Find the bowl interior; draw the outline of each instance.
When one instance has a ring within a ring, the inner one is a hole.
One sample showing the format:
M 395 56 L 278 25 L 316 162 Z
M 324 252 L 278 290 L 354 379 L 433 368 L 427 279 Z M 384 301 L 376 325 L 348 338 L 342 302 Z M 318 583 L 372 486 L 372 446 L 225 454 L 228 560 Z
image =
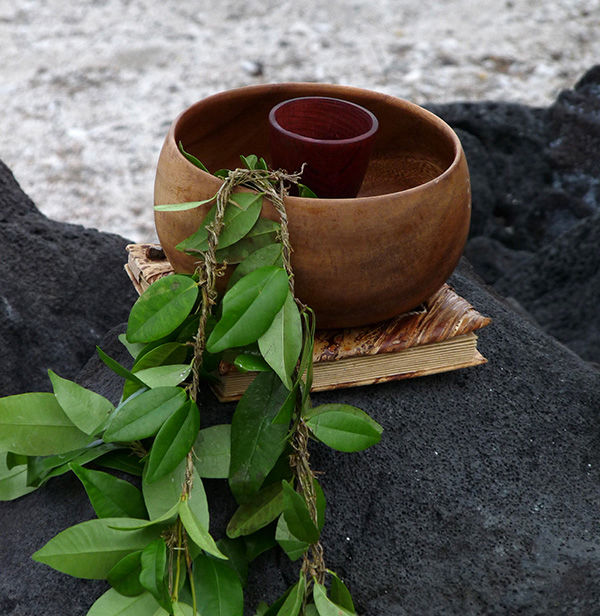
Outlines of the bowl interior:
M 234 168 L 240 166 L 239 154 L 254 154 L 264 157 L 268 164 L 272 161 L 269 145 L 269 112 L 277 103 L 299 96 L 332 96 L 353 102 L 371 111 L 379 120 L 379 127 L 368 168 L 358 196 L 362 197 L 393 193 L 416 187 L 434 179 L 446 171 L 457 159 L 460 147 L 458 139 L 451 129 L 440 119 L 423 109 L 406 101 L 360 89 L 324 84 L 283 84 L 266 87 L 262 86 L 248 87 L 222 93 L 200 101 L 180 115 L 174 127 L 174 136 L 177 143 L 181 140 L 186 150 L 201 160 L 212 173 L 221 168 Z

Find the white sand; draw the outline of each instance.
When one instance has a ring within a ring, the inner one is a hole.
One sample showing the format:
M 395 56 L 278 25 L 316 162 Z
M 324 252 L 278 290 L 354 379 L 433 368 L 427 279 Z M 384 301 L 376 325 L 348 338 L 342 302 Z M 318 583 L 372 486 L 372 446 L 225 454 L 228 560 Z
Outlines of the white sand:
M 353 0 L 256 1 L 104 0 L 69 2 L 62 0 L 0 0 L 0 159 L 9 165 L 23 188 L 49 217 L 118 233 L 134 240 L 153 239 L 152 194 L 155 165 L 162 141 L 172 119 L 193 102 L 215 92 L 248 84 L 288 81 L 320 81 L 358 86 L 385 92 L 420 103 L 465 100 L 503 100 L 543 106 L 551 103 L 561 89 L 572 87 L 585 70 L 600 61 L 600 0 Z

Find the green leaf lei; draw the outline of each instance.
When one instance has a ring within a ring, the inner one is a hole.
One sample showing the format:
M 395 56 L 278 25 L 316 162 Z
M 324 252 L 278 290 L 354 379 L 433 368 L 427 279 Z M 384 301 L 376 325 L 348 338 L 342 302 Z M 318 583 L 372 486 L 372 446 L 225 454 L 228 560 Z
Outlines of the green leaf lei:
M 294 282 L 283 197 L 290 182 L 298 185 L 301 196 L 315 197 L 311 190 L 299 183 L 299 175 L 269 170 L 263 158 L 242 155 L 243 168 L 215 172 L 225 182 L 213 198 L 200 202 L 155 206 L 160 211 L 181 211 L 214 202 L 199 229 L 177 247 L 199 259 L 195 275 L 172 275 L 158 280 L 142 294 L 131 309 L 126 333 L 120 338 L 135 358 L 130 371 L 98 349 L 99 357 L 125 381 L 121 401 L 116 408 L 105 398 L 49 371 L 54 393 L 30 393 L 0 398 L 0 501 L 23 496 L 57 475 L 72 471 L 80 480 L 98 517 L 64 530 L 33 555 L 34 559 L 78 578 L 107 579 L 112 587 L 91 606 L 87 616 L 241 615 L 244 609 L 243 590 L 252 559 L 277 545 L 294 561 L 302 558 L 298 581 L 270 606 L 261 602 L 256 616 L 325 616 L 356 613 L 349 591 L 339 577 L 325 567 L 320 535 L 325 521 L 325 496 L 309 464 L 308 443 L 311 438 L 342 452 L 358 452 L 380 441 L 382 428 L 361 409 L 342 404 L 310 405 L 315 324 L 314 313 L 294 297 Z M 196 396 L 200 382 L 209 376 L 224 351 L 240 369 L 259 371 L 237 406 L 231 423 L 202 428 Z M 209 507 L 201 479 L 226 479 L 238 506 L 227 527 L 225 536 L 216 541 L 209 532 Z M 226 293 L 219 299 L 214 284 L 226 264 L 235 265 Z M 109 473 L 87 467 L 89 463 L 141 477 L 141 488 Z M 263 200 L 268 197 L 280 215 L 280 223 L 260 218 Z M 206 171 L 205 165 L 179 147 L 189 161 Z M 251 192 L 232 192 L 241 185 Z

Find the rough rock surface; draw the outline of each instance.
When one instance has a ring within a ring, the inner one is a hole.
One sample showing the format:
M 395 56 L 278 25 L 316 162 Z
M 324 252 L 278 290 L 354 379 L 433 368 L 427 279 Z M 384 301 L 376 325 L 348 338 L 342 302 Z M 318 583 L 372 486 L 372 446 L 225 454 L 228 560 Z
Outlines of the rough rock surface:
M 117 322 L 127 318 L 128 311 L 136 296 L 123 269 L 125 238 L 74 225 L 61 223 L 46 218 L 21 190 L 7 167 L 0 161 L 0 244 L 3 248 L 0 263 L 0 344 L 4 357 L 0 374 L 0 395 L 43 390 L 49 387 L 47 372 L 49 367 L 65 378 L 73 378 L 105 333 Z
M 350 584 L 360 613 L 381 616 L 444 614 L 455 615 L 596 615 L 600 581 L 600 431 L 600 370 L 516 312 L 498 291 L 511 295 L 543 325 L 586 356 L 599 321 L 592 308 L 598 297 L 597 251 L 599 227 L 596 160 L 579 153 L 597 151 L 598 70 L 594 70 L 547 111 L 500 104 L 446 106 L 447 118 L 461 118 L 461 129 L 474 180 L 474 232 L 470 245 L 476 262 L 479 245 L 498 290 L 488 288 L 464 260 L 450 283 L 494 322 L 480 335 L 480 348 L 489 361 L 486 366 L 384 385 L 318 394 L 314 403 L 342 401 L 362 407 L 386 428 L 381 444 L 361 454 L 340 454 L 314 445 L 311 459 L 314 467 L 325 472 L 321 480 L 328 500 L 328 516 L 323 537 L 327 561 Z M 79 318 L 99 332 L 122 322 L 133 299 L 127 281 L 119 288 L 125 240 L 46 220 L 16 187 L 5 167 L 1 167 L 3 213 L 12 208 L 9 218 L 0 213 L 0 233 L 11 248 L 1 263 L 3 305 L 18 306 L 22 332 L 36 333 L 35 344 L 51 343 Z M 0 613 L 7 616 L 82 616 L 106 584 L 77 580 L 30 561 L 29 556 L 62 529 L 94 515 L 77 480 L 64 476 L 18 501 L 0 504 Z M 2 372 L 36 379 L 65 356 L 72 357 L 72 375 L 80 357 L 92 355 L 85 339 L 69 338 L 53 358 L 31 351 L 16 334 L 12 320 L 0 319 L 0 334 L 17 353 L 3 356 Z M 275 597 L 291 580 L 296 567 L 277 553 L 259 558 L 250 581 L 249 604 Z M 517 216 L 532 215 L 536 194 L 547 204 L 557 194 L 555 211 L 563 212 L 528 245 L 508 230 Z M 35 270 L 23 285 L 23 244 L 37 227 L 46 239 L 38 248 L 54 249 L 44 268 L 48 284 L 41 298 Z M 94 355 L 78 377 L 81 382 L 114 399 L 119 388 Z M 207 482 L 207 490 L 216 500 L 212 529 L 217 535 L 233 505 L 219 481 Z M 208 393 L 202 403 L 204 426 L 221 420 L 233 405 L 221 406 Z M 83 260 L 83 244 L 94 241 L 97 262 L 64 284 L 75 264 Z M 115 339 L 118 326 L 101 345 L 110 354 L 124 353 Z M 75 292 L 86 296 L 84 304 L 57 318 Z M 590 211 L 584 216 L 571 215 L 577 197 Z M 9 394 L 25 390 L 18 380 L 8 380 Z M 569 145 L 570 135 L 579 128 L 579 138 Z M 70 258 L 56 261 L 56 253 L 68 253 Z M 572 121 L 572 131 L 560 128 Z

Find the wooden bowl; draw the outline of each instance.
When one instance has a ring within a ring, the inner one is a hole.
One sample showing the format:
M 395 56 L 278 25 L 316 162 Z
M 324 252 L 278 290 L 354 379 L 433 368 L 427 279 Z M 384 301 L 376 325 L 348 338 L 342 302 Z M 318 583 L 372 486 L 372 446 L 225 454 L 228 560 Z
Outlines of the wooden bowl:
M 462 253 L 470 224 L 470 183 L 466 160 L 458 137 L 442 119 L 412 103 L 379 93 L 350 87 L 312 83 L 291 83 L 247 87 L 223 92 L 195 103 L 174 120 L 166 137 L 157 166 L 154 197 L 155 205 L 207 199 L 216 193 L 222 181 L 192 165 L 178 150 L 179 141 L 211 170 L 240 167 L 239 155 L 257 154 L 270 162 L 268 117 L 271 107 L 284 100 L 302 96 L 328 96 L 352 101 L 370 110 L 379 119 L 379 130 L 365 178 L 356 198 L 326 199 L 286 198 L 297 296 L 315 310 L 318 328 L 358 326 L 380 321 L 412 309 L 430 297 L 450 276 Z M 156 232 L 169 260 L 177 272 L 193 272 L 195 259 L 176 250 L 175 246 L 197 229 L 209 207 L 179 212 L 155 212 Z M 261 215 L 277 221 L 278 217 L 271 204 L 266 201 Z

